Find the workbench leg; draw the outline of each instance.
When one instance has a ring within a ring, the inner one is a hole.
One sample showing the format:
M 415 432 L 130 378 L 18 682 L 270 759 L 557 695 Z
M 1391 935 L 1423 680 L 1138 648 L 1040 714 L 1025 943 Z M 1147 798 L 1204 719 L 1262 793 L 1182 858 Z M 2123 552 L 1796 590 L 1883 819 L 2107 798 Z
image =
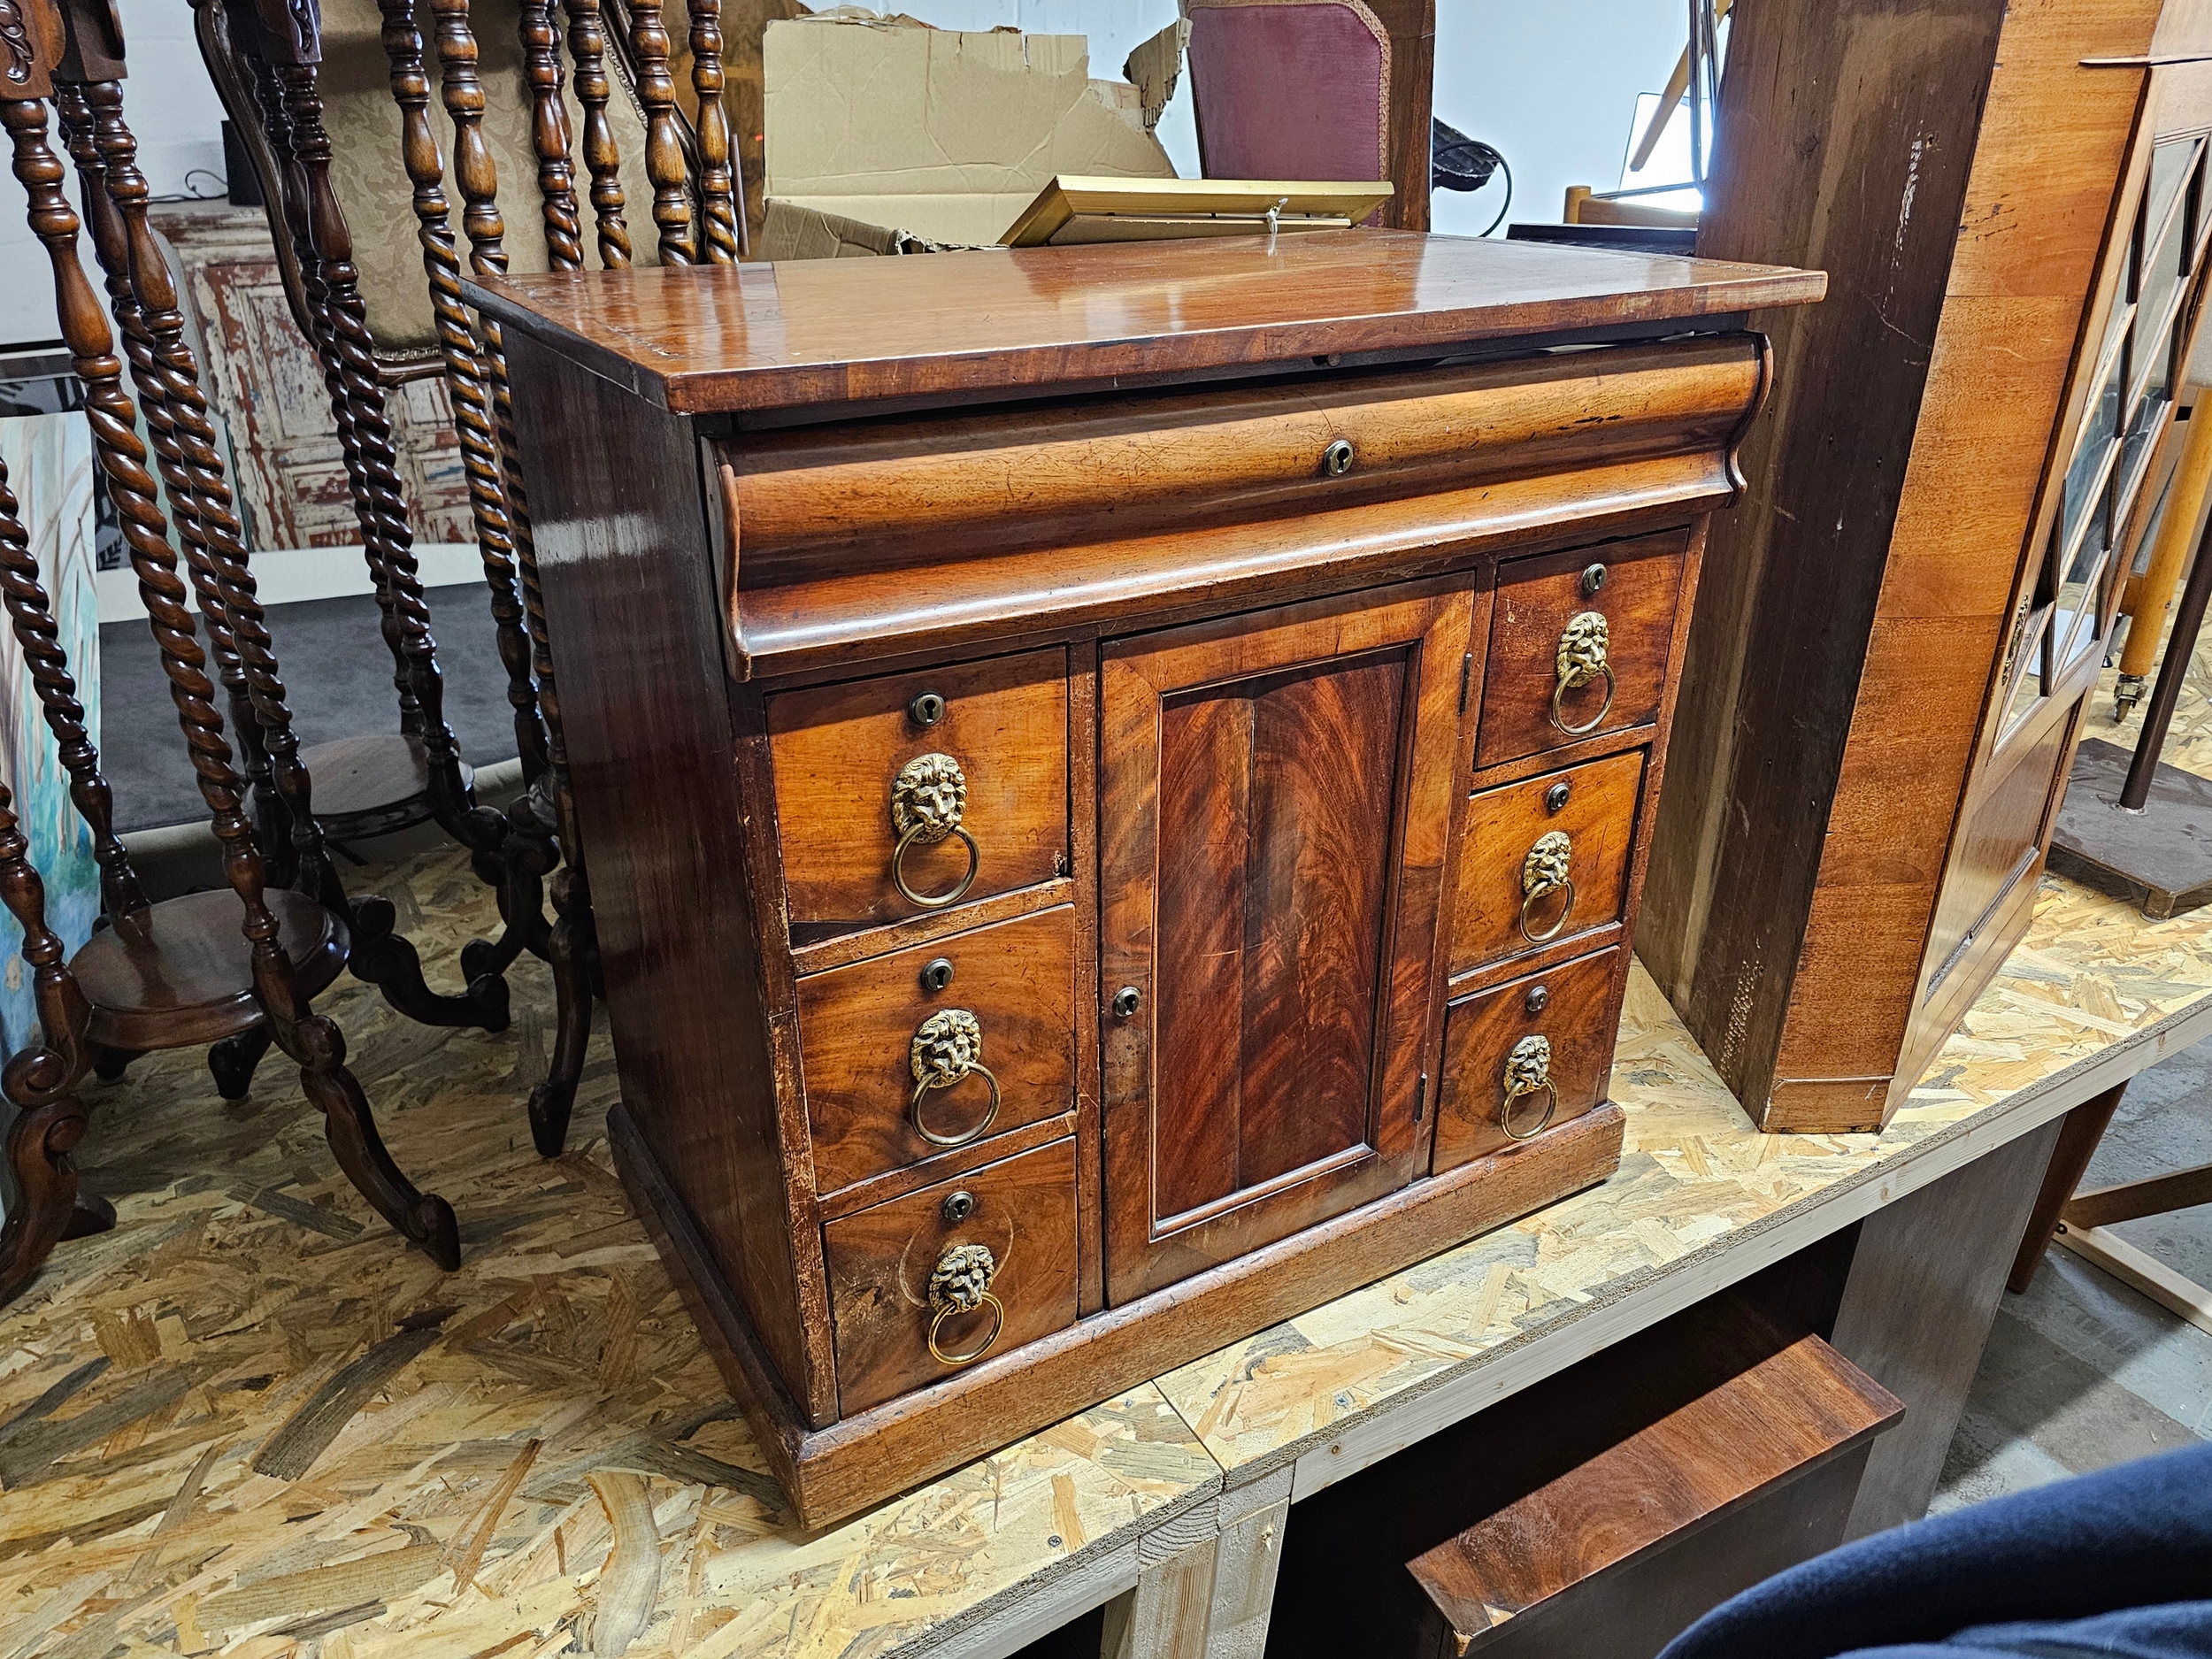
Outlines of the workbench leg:
M 1143 1569 L 1137 1586 L 1107 1607 L 1102 1659 L 1263 1659 L 1287 1514 L 1294 1471 L 1286 1467 L 1249 1486 L 1226 1492 L 1205 1514 L 1215 1534 L 1176 1548 L 1171 1533 L 1160 1559 Z
M 2024 1293 L 2044 1256 L 2062 1213 L 2090 1164 L 2128 1085 L 2124 1082 L 2078 1105 L 2067 1114 L 2008 1279 L 2008 1289 Z M 2212 400 L 2207 400 L 2207 428 L 2212 431 Z
M 1288 1523 L 1293 1469 L 1286 1467 L 1251 1486 L 1225 1494 L 1221 1501 L 1224 1519 L 1218 1540 L 1204 1653 L 1205 1659 L 1262 1659 L 1266 1643 L 1284 1531 Z
M 2055 1119 L 1868 1217 L 1863 1224 L 1831 1340 L 1834 1348 L 1900 1398 L 1907 1408 L 1903 1421 L 1874 1445 L 1846 1532 L 1848 1540 L 1923 1517 L 1939 1483 L 1945 1457 L 1988 1338 L 2008 1269 L 2062 1125 Z
M 1143 1570 L 1135 1587 L 1106 1606 L 1102 1659 L 1203 1659 L 1218 1540 L 1208 1540 Z

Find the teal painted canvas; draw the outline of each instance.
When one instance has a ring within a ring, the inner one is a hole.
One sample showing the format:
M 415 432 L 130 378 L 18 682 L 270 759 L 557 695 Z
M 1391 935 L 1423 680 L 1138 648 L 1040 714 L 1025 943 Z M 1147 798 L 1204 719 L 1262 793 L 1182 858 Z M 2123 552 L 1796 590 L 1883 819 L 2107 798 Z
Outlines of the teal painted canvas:
M 81 412 L 0 418 L 0 459 L 23 515 L 96 744 L 99 733 L 98 649 L 92 448 L 88 426 Z M 89 936 L 99 910 L 98 881 L 90 834 L 69 797 L 66 780 L 12 630 L 0 628 L 0 781 L 5 782 L 44 887 L 47 921 L 73 952 Z M 0 910 L 0 1055 L 12 1054 L 35 1038 L 38 1025 L 27 972 L 20 956 L 21 933 L 13 918 Z

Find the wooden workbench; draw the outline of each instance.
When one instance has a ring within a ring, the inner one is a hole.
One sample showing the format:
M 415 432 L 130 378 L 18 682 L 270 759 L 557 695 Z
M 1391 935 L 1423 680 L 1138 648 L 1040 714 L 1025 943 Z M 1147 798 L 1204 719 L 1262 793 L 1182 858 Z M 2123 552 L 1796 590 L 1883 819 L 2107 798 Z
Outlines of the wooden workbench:
M 611 1059 L 595 1050 L 567 1157 L 544 1164 L 532 1153 L 521 1105 L 550 1026 L 538 982 L 520 978 L 519 1041 L 403 1026 L 359 985 L 333 994 L 395 1149 L 460 1211 L 465 1268 L 449 1276 L 391 1238 L 330 1165 L 318 1123 L 280 1079 L 225 1108 L 190 1055 L 153 1057 L 96 1095 L 88 1183 L 118 1202 L 116 1232 L 62 1247 L 41 1285 L 0 1318 L 0 1659 L 214 1651 L 255 1659 L 416 1659 L 585 1651 L 652 1655 L 1001 1655 L 1103 1601 L 1130 1654 L 1258 1654 L 1288 1505 L 1861 1218 L 1907 1217 L 1912 1194 L 1990 1171 L 2071 1106 L 2212 1032 L 2212 911 L 2160 924 L 2055 879 L 2045 883 L 2031 933 L 1886 1135 L 1772 1138 L 1754 1132 L 1640 972 L 1630 995 L 1613 1090 L 1629 1117 L 1624 1166 L 1608 1184 L 1154 1381 L 839 1528 L 809 1537 L 781 1525 L 777 1493 L 611 1171 L 602 1122 L 614 1088 Z M 388 872 L 388 889 L 433 964 L 487 920 L 482 893 L 453 855 Z M 2184 732 L 2212 725 L 2193 693 Z

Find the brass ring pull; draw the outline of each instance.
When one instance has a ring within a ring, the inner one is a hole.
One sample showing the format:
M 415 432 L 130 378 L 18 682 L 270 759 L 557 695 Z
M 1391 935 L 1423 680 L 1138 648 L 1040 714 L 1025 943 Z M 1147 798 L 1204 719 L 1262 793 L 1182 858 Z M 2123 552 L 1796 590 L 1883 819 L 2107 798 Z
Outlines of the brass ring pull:
M 1549 1125 L 1558 1107 L 1558 1091 L 1549 1074 L 1551 1050 L 1548 1038 L 1540 1034 L 1522 1038 L 1507 1056 L 1503 1074 L 1503 1093 L 1499 1118 L 1500 1127 L 1509 1139 L 1518 1141 L 1532 1140 Z M 1512 1121 L 1516 1103 L 1522 1095 L 1542 1091 L 1549 1096 L 1543 1115 L 1534 1125 L 1524 1130 L 1516 1130 Z
M 1539 837 L 1525 856 L 1521 873 L 1523 895 L 1518 920 L 1520 931 L 1531 943 L 1543 943 L 1558 937 L 1566 926 L 1573 910 L 1577 890 L 1569 871 L 1572 850 L 1571 836 L 1563 831 L 1550 831 Z M 1530 919 L 1532 908 L 1540 900 L 1563 889 L 1567 902 L 1552 925 L 1542 932 L 1531 931 Z
M 927 1289 L 927 1302 L 933 1312 L 926 1340 L 931 1356 L 942 1364 L 955 1367 L 972 1363 L 990 1349 L 1004 1329 L 1006 1316 L 1004 1305 L 988 1288 L 999 1267 L 987 1246 L 962 1242 L 949 1248 L 933 1269 Z M 947 1353 L 938 1340 L 946 1321 L 987 1305 L 994 1316 L 988 1335 L 966 1352 Z
M 945 1009 L 933 1013 L 919 1025 L 910 1044 L 910 1066 L 916 1083 L 910 1102 L 910 1118 L 916 1132 L 928 1143 L 941 1148 L 964 1145 L 981 1136 L 994 1122 L 1001 1103 L 1001 1088 L 994 1074 L 980 1060 L 981 1028 L 976 1015 L 964 1009 Z M 959 1133 L 946 1136 L 932 1130 L 922 1121 L 921 1106 L 930 1090 L 952 1087 L 971 1074 L 980 1074 L 989 1087 L 989 1104 L 980 1121 Z
M 897 890 L 909 902 L 925 910 L 942 909 L 966 895 L 979 872 L 980 853 L 976 839 L 961 825 L 967 797 L 967 781 L 958 762 L 949 755 L 933 752 L 915 757 L 902 767 L 894 782 L 889 803 L 893 826 L 899 837 L 891 864 L 891 875 Z M 968 867 L 961 880 L 950 890 L 936 895 L 918 893 L 905 877 L 902 860 L 914 845 L 932 845 L 956 835 L 967 846 Z
M 1614 703 L 1617 687 L 1616 678 L 1608 660 L 1609 633 L 1608 620 L 1601 611 L 1586 611 L 1571 617 L 1555 650 L 1555 684 L 1550 704 L 1551 723 L 1563 733 L 1574 737 L 1595 731 L 1607 718 Z M 1597 680 L 1601 674 L 1607 686 L 1603 703 L 1595 716 L 1582 725 L 1568 725 L 1562 708 L 1564 694 Z

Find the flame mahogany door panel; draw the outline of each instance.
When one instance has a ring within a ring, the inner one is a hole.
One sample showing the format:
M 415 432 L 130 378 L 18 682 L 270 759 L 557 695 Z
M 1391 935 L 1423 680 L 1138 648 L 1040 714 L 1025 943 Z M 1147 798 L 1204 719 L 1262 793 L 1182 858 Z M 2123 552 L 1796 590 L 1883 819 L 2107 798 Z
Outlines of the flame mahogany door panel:
M 1108 642 L 1102 651 L 1101 869 L 1108 1300 L 1125 1302 L 1402 1187 L 1425 1170 L 1433 1114 L 1427 1098 L 1440 998 L 1440 910 L 1465 784 L 1456 733 L 1474 597 L 1466 580 L 1291 607 Z

